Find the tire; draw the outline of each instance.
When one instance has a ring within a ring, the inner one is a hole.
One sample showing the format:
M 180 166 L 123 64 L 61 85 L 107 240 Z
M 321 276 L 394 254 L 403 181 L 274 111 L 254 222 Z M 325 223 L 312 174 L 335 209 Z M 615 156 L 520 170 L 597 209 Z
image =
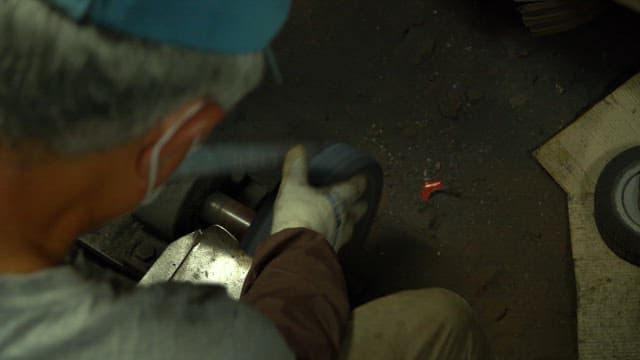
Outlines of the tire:
M 610 249 L 621 258 L 637 266 L 640 265 L 640 206 L 639 202 L 640 182 L 640 147 L 634 147 L 623 152 L 608 163 L 599 177 L 595 193 L 594 214 L 597 226 L 602 238 Z

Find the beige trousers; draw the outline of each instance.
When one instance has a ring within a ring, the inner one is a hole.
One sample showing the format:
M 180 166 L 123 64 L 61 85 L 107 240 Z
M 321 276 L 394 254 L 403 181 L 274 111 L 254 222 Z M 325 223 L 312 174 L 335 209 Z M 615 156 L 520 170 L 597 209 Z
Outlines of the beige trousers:
M 348 337 L 345 343 L 342 357 L 349 360 L 370 359 L 449 359 L 453 360 L 480 359 L 490 359 L 484 336 L 480 330 L 468 303 L 458 295 L 448 290 L 434 288 L 400 292 L 373 301 L 355 309 Z

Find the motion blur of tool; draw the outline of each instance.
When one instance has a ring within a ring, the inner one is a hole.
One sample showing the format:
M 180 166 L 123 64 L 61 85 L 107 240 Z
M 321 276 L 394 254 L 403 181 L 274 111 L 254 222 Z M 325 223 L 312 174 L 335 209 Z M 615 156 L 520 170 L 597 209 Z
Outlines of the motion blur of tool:
M 533 35 L 540 36 L 555 34 L 573 29 L 588 23 L 593 20 L 602 13 L 610 1 L 606 0 L 513 0 L 518 4 L 524 23 Z M 636 0 L 613 0 L 616 2 L 640 13 L 640 1 Z
M 119 219 L 99 230 L 78 239 L 79 251 L 91 260 L 107 266 L 141 285 L 147 285 L 162 281 L 183 281 L 215 283 L 224 285 L 232 297 L 239 297 L 242 284 L 251 264 L 251 256 L 259 244 L 270 235 L 273 205 L 277 193 L 282 163 L 289 146 L 270 144 L 219 144 L 200 151 L 180 168 L 181 179 L 170 183 L 153 203 L 137 210 L 134 214 Z M 379 203 L 383 179 L 382 170 L 374 159 L 346 144 L 334 144 L 327 146 L 308 146 L 312 157 L 309 166 L 309 180 L 312 185 L 323 186 L 346 180 L 358 174 L 365 175 L 369 184 L 364 196 L 369 205 L 369 211 L 355 228 L 353 243 L 366 241 Z

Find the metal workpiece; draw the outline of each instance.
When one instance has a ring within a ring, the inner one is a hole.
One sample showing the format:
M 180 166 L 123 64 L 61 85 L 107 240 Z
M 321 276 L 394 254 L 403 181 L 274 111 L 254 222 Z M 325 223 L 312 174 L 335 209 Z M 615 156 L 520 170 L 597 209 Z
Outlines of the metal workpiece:
M 240 143 L 222 143 L 208 144 L 200 148 L 185 159 L 175 173 L 173 177 L 224 177 L 234 174 L 246 174 L 263 171 L 268 171 L 281 168 L 287 152 L 294 144 L 279 143 L 252 143 L 242 142 Z M 312 149 L 318 146 L 313 144 L 308 144 L 307 147 Z
M 254 210 L 250 208 L 222 193 L 216 192 L 208 197 L 203 205 L 201 213 L 202 219 L 211 224 L 219 225 L 231 233 L 235 237 L 239 239 L 244 235 L 254 219 L 256 214 Z
M 239 299 L 245 278 L 251 266 L 252 260 L 240 247 L 237 240 L 227 231 L 219 225 L 215 225 L 203 231 L 198 231 L 183 237 L 169 245 L 140 282 L 140 287 L 166 281 L 179 281 L 195 283 L 216 284 L 225 287 L 229 296 L 235 299 Z

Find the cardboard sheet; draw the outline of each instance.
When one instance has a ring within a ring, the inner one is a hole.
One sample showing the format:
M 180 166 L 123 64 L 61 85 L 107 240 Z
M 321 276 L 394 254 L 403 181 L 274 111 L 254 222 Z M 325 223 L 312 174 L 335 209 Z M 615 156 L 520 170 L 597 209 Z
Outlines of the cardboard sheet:
M 609 249 L 600 237 L 593 215 L 595 185 L 604 166 L 619 153 L 631 147 L 640 145 L 640 74 L 638 74 L 608 96 L 568 127 L 536 151 L 534 155 L 542 165 L 567 193 L 572 248 L 577 289 L 578 347 L 581 360 L 622 359 L 640 359 L 640 268 L 630 264 L 619 258 Z

